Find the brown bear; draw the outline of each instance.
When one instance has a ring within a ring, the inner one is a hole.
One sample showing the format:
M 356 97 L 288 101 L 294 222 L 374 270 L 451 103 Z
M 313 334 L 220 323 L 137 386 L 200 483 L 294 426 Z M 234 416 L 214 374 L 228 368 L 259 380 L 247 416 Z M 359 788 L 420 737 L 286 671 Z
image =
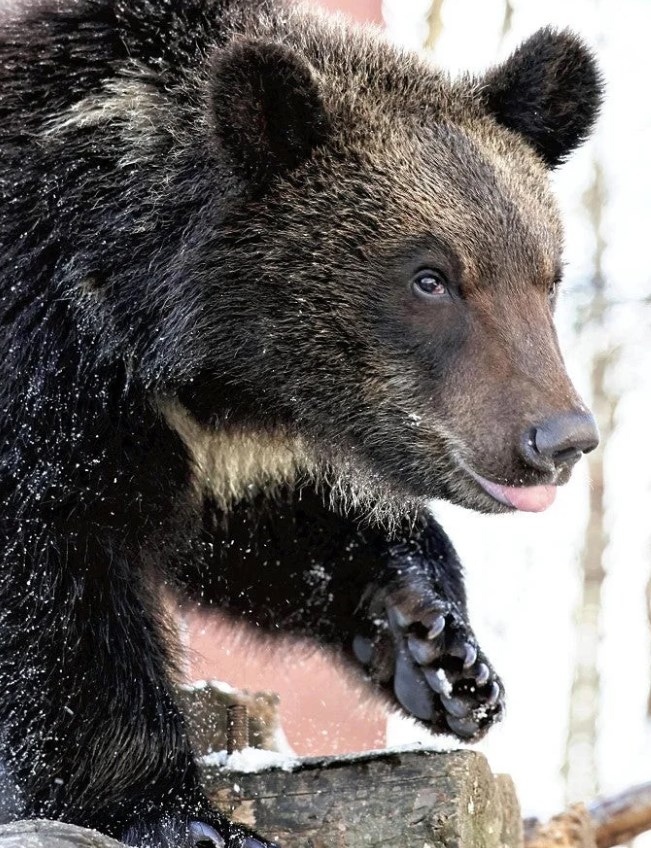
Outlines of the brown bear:
M 597 445 L 595 425 L 565 373 L 551 318 L 561 266 L 562 230 L 547 175 L 587 136 L 599 107 L 601 82 L 590 52 L 570 33 L 541 30 L 485 76 L 452 81 L 421 57 L 395 49 L 378 30 L 355 29 L 274 0 L 50 0 L 33 5 L 0 28 L 0 245 L 0 528 L 0 806 L 6 818 L 51 817 L 95 827 L 137 846 L 264 845 L 209 808 L 171 686 L 174 652 L 160 613 L 161 590 L 173 588 L 184 602 L 218 607 L 270 634 L 287 631 L 329 647 L 388 699 L 436 731 L 476 740 L 503 712 L 503 689 L 468 623 L 461 565 L 427 504 L 438 497 L 484 512 L 545 509 L 579 457 Z

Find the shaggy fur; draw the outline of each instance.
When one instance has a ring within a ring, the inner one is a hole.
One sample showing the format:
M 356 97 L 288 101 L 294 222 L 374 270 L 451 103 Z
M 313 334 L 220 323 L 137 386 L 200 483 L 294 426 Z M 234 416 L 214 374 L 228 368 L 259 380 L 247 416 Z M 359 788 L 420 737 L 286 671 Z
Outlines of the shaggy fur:
M 451 81 L 421 58 L 392 48 L 377 31 L 350 29 L 317 14 L 256 0 L 66 0 L 34 7 L 0 28 L 0 534 L 0 807 L 7 816 L 47 816 L 90 825 L 139 845 L 188 845 L 208 840 L 194 818 L 214 825 L 232 847 L 253 842 L 208 808 L 171 688 L 172 649 L 158 607 L 164 585 L 199 603 L 216 605 L 271 632 L 282 629 L 330 646 L 365 672 L 374 686 L 435 730 L 477 739 L 502 713 L 502 688 L 468 625 L 460 565 L 446 537 L 423 507 L 434 496 L 486 511 L 504 511 L 470 472 L 510 485 L 565 481 L 580 450 L 558 462 L 533 462 L 522 441 L 536 424 L 558 414 L 585 414 L 562 365 L 552 323 L 552 295 L 560 273 L 561 229 L 546 174 L 588 134 L 599 102 L 599 82 L 593 59 L 574 37 L 543 30 L 485 78 Z M 424 268 L 436 268 L 447 277 L 447 290 L 436 302 L 417 296 L 412 280 Z

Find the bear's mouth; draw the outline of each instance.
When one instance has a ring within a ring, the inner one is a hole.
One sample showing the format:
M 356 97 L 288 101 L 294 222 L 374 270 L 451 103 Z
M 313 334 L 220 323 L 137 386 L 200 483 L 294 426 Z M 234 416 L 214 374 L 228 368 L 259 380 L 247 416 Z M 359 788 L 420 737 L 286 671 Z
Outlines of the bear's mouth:
M 558 485 L 561 481 L 550 483 L 527 486 L 509 486 L 492 481 L 484 477 L 465 464 L 461 463 L 463 469 L 481 488 L 487 494 L 495 501 L 513 510 L 536 513 L 545 511 L 552 505 L 555 499 Z

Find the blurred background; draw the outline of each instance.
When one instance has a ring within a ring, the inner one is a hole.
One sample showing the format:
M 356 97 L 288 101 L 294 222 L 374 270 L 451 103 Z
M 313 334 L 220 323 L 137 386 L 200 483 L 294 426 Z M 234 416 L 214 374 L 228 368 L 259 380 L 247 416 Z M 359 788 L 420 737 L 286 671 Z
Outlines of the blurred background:
M 572 803 L 651 779 L 650 687 L 651 683 L 651 455 L 651 308 L 651 105 L 650 0 L 419 0 L 322 0 L 323 7 L 385 28 L 396 44 L 427 51 L 433 62 L 455 74 L 463 70 L 481 71 L 505 56 L 538 27 L 549 24 L 577 30 L 596 50 L 607 82 L 607 98 L 596 135 L 554 177 L 567 228 L 566 279 L 559 306 L 558 323 L 570 374 L 598 417 L 603 446 L 583 462 L 548 514 L 485 517 L 437 503 L 435 512 L 454 541 L 467 568 L 471 612 L 478 638 L 505 680 L 508 709 L 506 720 L 480 746 L 495 769 L 513 776 L 526 814 L 549 815 Z M 393 716 L 361 696 L 329 658 L 295 646 L 251 648 L 252 634 L 234 630 L 225 622 L 190 618 L 185 623 L 189 651 L 188 678 L 216 677 L 242 688 L 276 690 L 282 697 L 282 721 L 291 746 L 300 754 L 325 754 L 433 740 L 407 720 Z

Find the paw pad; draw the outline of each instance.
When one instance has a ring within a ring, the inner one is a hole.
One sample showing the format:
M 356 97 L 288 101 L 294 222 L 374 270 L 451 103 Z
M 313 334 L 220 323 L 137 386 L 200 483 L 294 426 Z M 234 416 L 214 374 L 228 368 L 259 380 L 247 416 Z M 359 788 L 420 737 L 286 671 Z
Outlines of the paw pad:
M 382 598 L 384 616 L 375 615 L 376 639 L 359 636 L 354 639 L 353 652 L 378 684 L 392 688 L 396 699 L 403 709 L 416 718 L 431 725 L 434 731 L 453 734 L 466 741 L 480 738 L 490 726 L 502 718 L 504 708 L 502 685 L 477 643 L 463 611 L 438 596 L 432 588 L 424 589 L 421 581 L 416 589 L 402 584 L 396 592 L 386 591 Z

